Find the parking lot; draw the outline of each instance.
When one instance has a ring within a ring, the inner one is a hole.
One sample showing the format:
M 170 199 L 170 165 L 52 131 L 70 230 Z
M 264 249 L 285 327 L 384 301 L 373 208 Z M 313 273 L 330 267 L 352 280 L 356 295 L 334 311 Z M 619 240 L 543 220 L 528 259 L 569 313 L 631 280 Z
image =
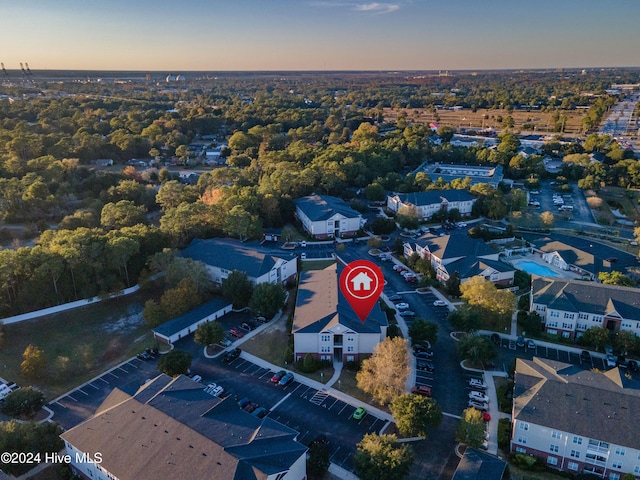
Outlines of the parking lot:
M 156 360 L 144 361 L 134 357 L 126 362 L 60 397 L 47 405 L 54 413 L 54 420 L 61 424 L 63 428 L 68 429 L 89 418 L 115 387 L 129 394 L 134 394 L 147 379 L 156 377 L 159 373 L 156 366 Z
M 350 404 L 326 391 L 316 389 L 295 380 L 285 387 L 271 383 L 270 379 L 276 372 L 252 362 L 242 356 L 227 365 L 221 359 L 202 359 L 191 370 L 203 377 L 202 384 L 214 382 L 225 387 L 224 396 L 232 396 L 236 401 L 245 397 L 270 411 L 268 416 L 300 432 L 298 440 L 307 445 L 318 436 L 323 436 L 329 439 L 328 450 L 332 462 L 348 470 L 353 470 L 353 457 L 355 446 L 366 433 L 379 432 L 387 422 L 367 412 L 361 420 L 352 419 L 356 406 Z

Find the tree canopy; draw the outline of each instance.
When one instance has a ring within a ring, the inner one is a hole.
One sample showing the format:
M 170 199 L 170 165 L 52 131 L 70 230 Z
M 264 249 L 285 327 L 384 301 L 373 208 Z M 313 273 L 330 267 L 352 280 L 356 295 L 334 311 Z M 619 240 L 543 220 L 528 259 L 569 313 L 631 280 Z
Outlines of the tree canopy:
M 408 437 L 418 436 L 427 437 L 430 432 L 440 424 L 442 417 L 442 411 L 434 399 L 412 394 L 404 394 L 394 398 L 391 403 L 390 408 L 398 429 L 403 436 Z
M 399 336 L 394 338 L 386 338 L 381 342 L 377 344 L 371 357 L 362 361 L 361 367 L 356 376 L 357 386 L 362 390 L 372 395 L 373 399 L 380 404 L 387 404 L 405 391 L 407 378 L 410 372 L 408 362 L 407 341 Z
M 379 435 L 375 434 L 366 434 L 362 440 L 357 446 L 357 450 L 354 460 L 356 469 L 356 473 L 361 480 L 378 480 L 382 479 L 391 480 L 403 480 L 408 474 L 413 460 L 413 456 L 412 452 L 407 444 L 397 444 L 397 437 L 394 435 Z

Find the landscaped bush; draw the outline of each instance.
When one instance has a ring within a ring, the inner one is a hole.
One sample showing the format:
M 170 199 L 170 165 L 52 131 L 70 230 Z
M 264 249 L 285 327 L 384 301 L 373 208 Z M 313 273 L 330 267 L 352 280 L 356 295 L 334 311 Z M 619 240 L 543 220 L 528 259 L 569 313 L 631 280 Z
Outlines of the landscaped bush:
M 508 418 L 503 418 L 498 421 L 498 444 L 499 448 L 504 449 L 508 449 L 510 444 L 510 435 L 511 423 Z

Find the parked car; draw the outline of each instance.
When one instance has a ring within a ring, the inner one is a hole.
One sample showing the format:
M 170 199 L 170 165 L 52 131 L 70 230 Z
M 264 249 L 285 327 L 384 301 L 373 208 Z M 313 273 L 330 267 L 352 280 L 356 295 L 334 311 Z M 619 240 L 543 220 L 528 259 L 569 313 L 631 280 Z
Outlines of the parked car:
M 406 310 L 410 308 L 410 306 L 409 304 L 405 302 L 403 302 L 395 304 L 395 307 L 399 310 Z
M 146 352 L 142 352 L 137 355 L 137 358 L 144 361 L 149 361 L 153 359 L 154 359 L 154 357 Z
M 200 382 L 202 381 L 202 377 L 199 375 L 193 375 L 191 378 L 192 380 L 196 382 Z
M 414 351 L 414 355 L 415 355 L 417 359 L 423 359 L 428 360 L 432 359 L 434 355 L 432 351 L 426 350 L 422 350 L 420 351 Z
M 226 363 L 230 363 L 239 357 L 241 353 L 241 349 L 240 348 L 236 348 L 230 351 L 229 351 L 224 355 L 223 360 Z
M 283 376 L 279 382 L 280 387 L 281 386 L 286 386 L 293 382 L 294 378 L 294 377 L 293 373 L 289 372 Z
M 409 275 L 404 277 L 406 282 L 409 283 L 417 283 L 418 281 L 418 277 L 414 275 Z
M 300 247 L 305 248 L 307 247 L 307 242 L 305 241 L 301 241 L 299 245 Z
M 231 346 L 232 342 L 229 338 L 225 337 L 218 343 L 221 345 L 226 348 L 227 347 Z
M 427 351 L 431 351 L 431 346 L 429 342 L 427 342 L 427 345 L 421 344 L 413 344 L 412 347 L 414 352 Z
M 263 418 L 268 414 L 268 410 L 266 408 L 262 407 L 257 407 L 251 414 L 259 418 Z
M 476 391 L 472 391 L 470 392 L 469 393 L 469 397 L 470 399 L 485 403 L 489 403 L 489 398 L 486 394 Z
M 516 342 L 516 346 L 521 348 L 525 346 L 525 340 L 523 336 L 518 336 Z
M 490 337 L 491 340 L 494 345 L 499 346 L 501 345 L 501 338 L 499 334 L 495 333 L 492 333 Z
M 419 370 L 427 371 L 427 372 L 431 373 L 435 371 L 435 367 L 433 363 L 428 361 L 421 360 L 416 363 L 416 368 Z
M 401 295 L 395 294 L 388 297 L 388 299 L 389 301 L 394 302 L 400 301 L 404 298 Z
M 616 356 L 612 354 L 607 354 L 606 357 L 606 362 L 608 367 L 612 367 L 612 368 L 617 366 L 617 362 L 618 360 Z
M 536 345 L 534 341 L 532 340 L 527 340 L 526 345 L 528 350 L 529 349 L 536 349 Z
M 240 327 L 246 330 L 251 331 L 255 328 L 252 325 L 247 322 L 243 322 Z
M 581 350 L 580 358 L 583 363 L 591 363 L 591 356 L 589 351 L 585 350 L 583 350 L 582 352 Z
M 249 402 L 243 406 L 242 409 L 247 412 L 250 413 L 251 413 L 256 410 L 259 406 L 257 403 Z
M 263 316 L 257 316 L 256 319 L 257 322 L 263 324 L 268 322 L 268 320 Z
M 238 401 L 238 404 L 242 409 L 246 404 L 250 403 L 250 399 L 247 397 L 245 397 Z
M 467 406 L 475 408 L 481 411 L 485 411 L 488 410 L 488 404 L 483 402 L 475 401 L 477 400 L 470 399 Z
M 210 383 L 204 390 L 205 390 L 205 392 L 213 396 L 217 397 L 221 395 L 224 391 L 224 388 L 214 383 Z
M 433 305 L 437 307 L 443 307 L 447 306 L 447 302 L 442 300 L 438 300 L 434 301 Z
M 403 317 L 415 317 L 416 315 L 416 313 L 410 310 L 404 310 L 400 312 L 399 311 L 399 315 Z
M 405 267 L 399 264 L 397 264 L 393 266 L 393 270 L 397 272 L 399 272 L 406 269 Z
M 431 388 L 426 386 L 414 386 L 411 391 L 414 394 L 416 394 L 424 396 L 431 397 Z
M 243 334 L 238 327 L 234 327 L 229 330 L 231 335 L 237 338 L 241 338 L 244 336 L 244 332 Z
M 366 413 L 366 409 L 363 407 L 359 407 L 354 411 L 353 415 L 353 419 L 357 420 L 361 420 L 364 416 Z
M 640 369 L 637 361 L 635 360 L 630 360 L 626 363 L 628 363 L 628 368 L 633 372 L 638 372 Z
M 483 391 L 487 389 L 487 385 L 482 380 L 473 378 L 469 380 L 469 387 L 476 390 L 481 390 Z
M 287 372 L 285 370 L 281 370 L 276 373 L 271 377 L 270 381 L 275 384 L 279 383 L 281 379 L 285 376 Z

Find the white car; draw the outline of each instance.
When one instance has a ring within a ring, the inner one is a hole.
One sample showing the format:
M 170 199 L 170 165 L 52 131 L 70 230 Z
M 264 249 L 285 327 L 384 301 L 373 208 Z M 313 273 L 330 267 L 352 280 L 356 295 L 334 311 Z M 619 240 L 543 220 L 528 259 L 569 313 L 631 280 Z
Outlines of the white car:
M 405 310 L 409 308 L 410 308 L 410 306 L 409 304 L 404 302 L 402 302 L 395 304 L 395 306 L 398 310 Z
M 482 380 L 473 378 L 469 380 L 469 386 L 474 389 L 482 390 L 486 390 L 487 389 L 487 385 Z
M 469 392 L 469 399 L 485 403 L 489 403 L 489 398 L 486 394 L 476 391 L 473 391 Z
M 467 406 L 475 408 L 482 411 L 483 410 L 488 410 L 489 406 L 488 403 L 476 401 L 477 400 L 470 399 Z
M 447 302 L 442 300 L 438 300 L 434 301 L 433 305 L 437 307 L 443 307 L 447 306 Z

